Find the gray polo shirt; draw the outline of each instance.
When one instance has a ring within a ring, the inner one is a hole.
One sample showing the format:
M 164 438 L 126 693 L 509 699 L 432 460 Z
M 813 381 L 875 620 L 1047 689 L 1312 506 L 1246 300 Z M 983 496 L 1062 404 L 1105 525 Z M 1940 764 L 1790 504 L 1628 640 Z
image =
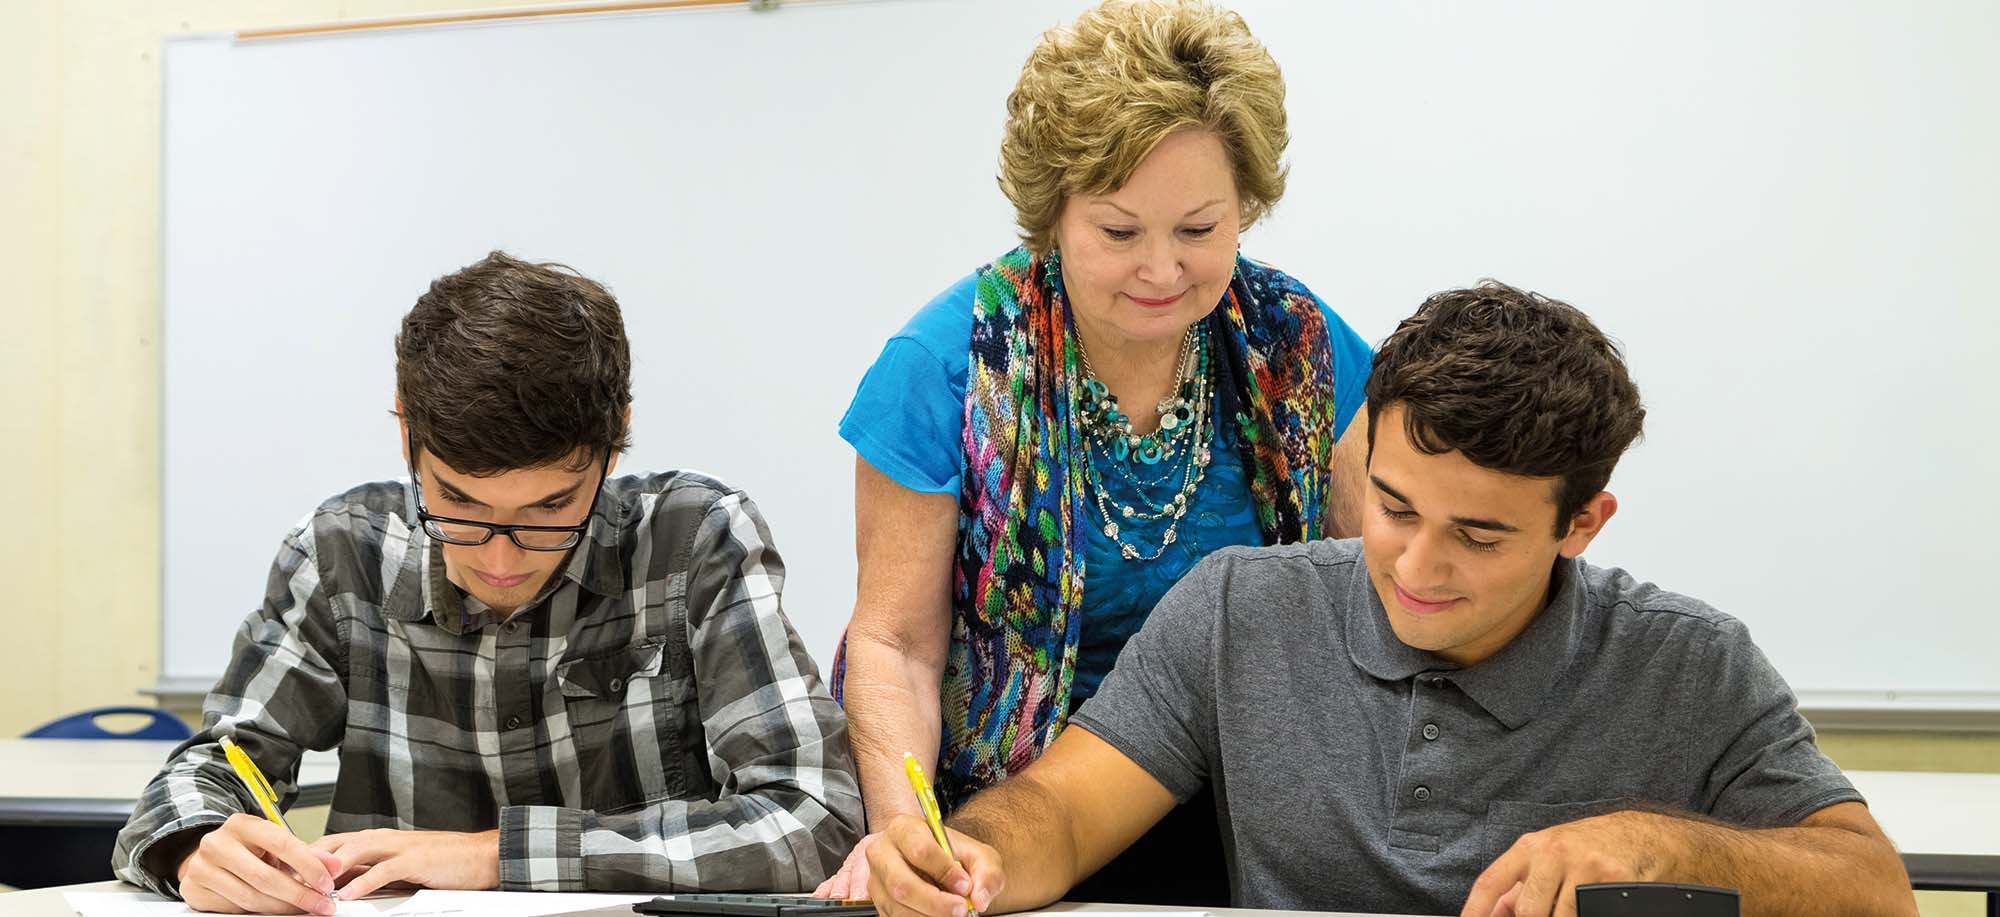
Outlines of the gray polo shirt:
M 1636 804 L 1671 807 L 1746 825 L 1788 825 L 1832 804 L 1862 798 L 1820 750 L 1789 689 L 1736 620 L 1694 600 L 1579 561 L 1559 562 L 1554 600 L 1516 640 L 1480 664 L 1464 669 L 1397 640 L 1367 575 L 1359 540 L 1223 550 L 1204 560 L 1164 597 L 1101 686 L 1072 721 L 1115 746 L 1183 800 L 1212 781 L 1237 907 L 1457 914 L 1476 876 L 1523 833 Z

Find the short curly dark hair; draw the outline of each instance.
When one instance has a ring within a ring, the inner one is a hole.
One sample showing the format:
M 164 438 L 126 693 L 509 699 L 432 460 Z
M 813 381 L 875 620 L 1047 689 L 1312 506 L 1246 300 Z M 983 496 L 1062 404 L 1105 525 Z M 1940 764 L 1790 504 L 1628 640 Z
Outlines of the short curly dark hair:
M 619 306 L 605 287 L 559 264 L 525 262 L 496 250 L 478 262 L 434 281 L 404 318 L 396 342 L 396 390 L 413 449 L 426 449 L 452 469 L 480 477 L 567 462 L 585 467 L 630 447 L 626 419 L 630 401 L 631 356 Z
M 1372 459 L 1376 417 L 1390 405 L 1402 405 L 1404 431 L 1415 448 L 1429 455 L 1457 451 L 1479 466 L 1516 475 L 1558 479 L 1556 536 L 1566 535 L 1571 517 L 1606 486 L 1620 457 L 1642 433 L 1645 410 L 1618 346 L 1580 311 L 1562 302 L 1489 279 L 1472 288 L 1437 293 L 1408 318 L 1379 347 L 1366 391 L 1370 423 L 1369 450 Z

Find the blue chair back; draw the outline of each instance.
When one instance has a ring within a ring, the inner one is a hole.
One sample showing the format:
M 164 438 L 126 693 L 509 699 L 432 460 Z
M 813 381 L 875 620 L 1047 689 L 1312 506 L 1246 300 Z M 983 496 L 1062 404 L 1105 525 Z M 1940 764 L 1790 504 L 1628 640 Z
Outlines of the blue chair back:
M 184 722 L 162 710 L 142 707 L 104 707 L 81 712 L 52 721 L 25 734 L 26 738 L 97 739 L 131 739 L 183 741 L 192 736 L 192 731 Z M 113 732 L 102 727 L 96 722 L 99 717 L 125 714 L 147 717 L 148 722 L 137 730 L 128 732 Z

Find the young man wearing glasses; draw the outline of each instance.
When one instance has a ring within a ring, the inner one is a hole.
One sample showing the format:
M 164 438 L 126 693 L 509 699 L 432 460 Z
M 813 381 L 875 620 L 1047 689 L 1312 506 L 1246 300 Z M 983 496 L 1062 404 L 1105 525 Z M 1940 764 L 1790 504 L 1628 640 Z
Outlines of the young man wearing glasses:
M 603 287 L 558 266 L 527 264 L 499 253 L 435 282 L 406 317 L 397 340 L 397 407 L 412 481 L 365 484 L 320 505 L 283 542 L 262 605 L 238 632 L 232 664 L 205 704 L 204 725 L 146 789 L 113 854 L 118 877 L 220 912 L 333 914 L 336 899 L 358 898 L 392 882 L 431 887 L 536 890 L 809 890 L 837 866 L 859 836 L 863 816 L 843 719 L 780 607 L 783 568 L 758 511 L 742 492 L 689 472 L 610 477 L 628 441 L 630 354 L 617 304 Z M 247 751 L 288 802 L 302 752 L 339 746 L 342 763 L 325 837 L 309 846 L 266 819 L 219 749 L 225 736 Z

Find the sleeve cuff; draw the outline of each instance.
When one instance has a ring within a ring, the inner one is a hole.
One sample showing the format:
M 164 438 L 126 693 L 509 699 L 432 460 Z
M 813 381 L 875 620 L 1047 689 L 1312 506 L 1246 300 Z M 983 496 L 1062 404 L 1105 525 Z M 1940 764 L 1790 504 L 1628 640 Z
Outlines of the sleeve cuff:
M 499 870 L 501 891 L 577 891 L 585 888 L 581 840 L 584 828 L 581 810 L 544 806 L 512 806 L 501 809 L 499 824 Z
M 954 473 L 940 482 L 905 458 L 860 425 L 843 422 L 838 432 L 863 459 L 893 481 L 909 490 L 920 493 L 959 494 L 962 474 Z
M 1088 702 L 1070 720 L 1070 725 L 1084 729 L 1104 741 L 1143 769 L 1171 793 L 1177 804 L 1184 803 L 1202 789 L 1205 781 L 1190 774 L 1187 768 L 1165 759 L 1169 756 L 1149 753 L 1145 746 L 1120 735 L 1116 729 L 1098 718 L 1089 715 Z
M 148 864 L 147 858 L 156 846 L 186 832 L 212 830 L 226 821 L 227 816 L 213 812 L 204 812 L 177 819 L 158 828 L 137 842 L 131 850 L 122 867 L 115 870 L 120 879 L 177 900 L 181 899 L 177 881 L 170 868 L 166 874 L 156 873 Z
M 1866 805 L 1864 797 L 1852 785 L 1842 788 L 1830 789 L 1807 801 L 1787 811 L 1781 813 L 1772 823 L 1777 826 L 1796 826 L 1812 815 L 1830 806 L 1846 802 L 1859 802 Z

